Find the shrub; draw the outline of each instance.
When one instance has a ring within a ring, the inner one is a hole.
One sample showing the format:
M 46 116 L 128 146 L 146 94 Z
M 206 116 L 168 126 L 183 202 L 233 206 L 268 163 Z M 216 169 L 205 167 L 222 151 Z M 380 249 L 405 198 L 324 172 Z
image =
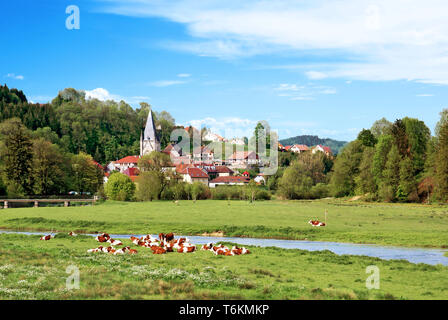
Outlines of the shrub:
M 330 195 L 330 189 L 328 185 L 323 183 L 319 183 L 312 187 L 310 192 L 311 194 L 311 198 L 315 199 L 319 199 L 327 197 Z
M 134 197 L 136 186 L 129 177 L 123 174 L 117 172 L 112 174 L 109 179 L 104 188 L 105 193 L 108 198 L 112 200 L 123 201 L 131 201 Z
M 268 191 L 261 189 L 259 190 L 257 190 L 255 196 L 256 200 L 271 200 L 271 195 Z
M 211 197 L 211 193 L 209 187 L 202 183 L 198 182 L 194 182 L 189 189 L 191 199 L 194 200 L 199 200 L 210 199 Z

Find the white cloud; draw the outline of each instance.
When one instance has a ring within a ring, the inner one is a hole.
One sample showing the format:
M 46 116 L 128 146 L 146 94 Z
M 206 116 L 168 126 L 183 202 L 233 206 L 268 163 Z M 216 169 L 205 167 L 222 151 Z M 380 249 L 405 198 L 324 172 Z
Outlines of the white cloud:
M 161 81 L 157 81 L 149 83 L 150 86 L 161 87 L 165 87 L 175 85 L 182 84 L 186 83 L 186 81 L 176 80 L 159 80 Z
M 376 0 L 373 5 L 371 0 L 324 0 L 308 1 L 286 0 L 269 1 L 249 0 L 244 1 L 236 0 L 221 1 L 213 0 L 177 0 L 165 1 L 143 0 L 134 1 L 116 0 L 109 0 L 104 11 L 123 15 L 145 17 L 160 17 L 185 25 L 189 33 L 194 38 L 189 42 L 174 42 L 167 44 L 173 48 L 198 54 L 227 58 L 288 51 L 300 53 L 305 52 L 315 52 L 320 56 L 331 56 L 336 53 L 347 58 L 342 62 L 325 63 L 320 69 L 314 69 L 308 76 L 342 77 L 346 79 L 369 80 L 408 80 L 429 83 L 448 84 L 448 20 L 446 16 L 448 5 L 447 0 Z
M 257 121 L 235 117 L 230 117 L 218 119 L 212 117 L 208 117 L 203 119 L 192 120 L 185 124 L 185 126 L 191 125 L 197 128 L 207 127 L 213 132 L 218 134 L 224 137 L 241 137 L 245 136 L 249 137 L 251 136 L 258 121 Z
M 314 80 L 319 80 L 324 79 L 328 77 L 325 73 L 316 71 L 310 71 L 305 73 L 308 78 Z
M 278 96 L 283 97 L 287 97 L 293 101 L 299 101 L 314 100 L 316 95 L 323 95 L 336 94 L 338 91 L 334 88 L 326 86 L 318 86 L 312 85 L 300 86 L 296 84 L 292 84 L 284 83 L 286 84 L 281 84 L 275 87 L 274 90 Z
M 420 97 L 432 97 L 435 95 L 431 94 L 418 94 L 415 96 Z
M 183 78 L 187 78 L 191 77 L 191 74 L 183 73 L 181 73 L 177 75 L 178 77 Z
M 86 95 L 86 99 L 97 99 L 101 101 L 114 100 L 121 100 L 121 97 L 117 95 L 110 94 L 109 91 L 103 88 L 95 88 L 97 89 L 89 90 L 85 90 Z
M 22 75 L 17 75 L 13 73 L 9 73 L 6 76 L 7 78 L 11 78 L 17 80 L 24 80 L 24 76 Z
M 112 100 L 118 102 L 123 100 L 129 104 L 134 105 L 140 103 L 138 102 L 148 101 L 150 98 L 146 96 L 136 96 L 124 97 L 119 95 L 113 94 L 112 94 L 107 90 L 103 88 L 95 88 L 97 89 L 89 90 L 84 90 L 86 94 L 86 99 L 97 99 L 101 101 L 105 101 Z

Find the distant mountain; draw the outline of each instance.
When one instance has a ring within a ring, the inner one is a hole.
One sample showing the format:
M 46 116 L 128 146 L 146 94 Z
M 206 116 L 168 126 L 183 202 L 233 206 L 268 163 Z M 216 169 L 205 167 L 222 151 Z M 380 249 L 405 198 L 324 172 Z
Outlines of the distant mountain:
M 342 147 L 348 143 L 345 141 L 339 141 L 328 138 L 324 138 L 322 139 L 317 136 L 306 135 L 298 136 L 281 140 L 279 142 L 284 146 L 297 144 L 301 144 L 309 146 L 309 147 L 317 145 L 321 145 L 330 147 L 334 154 L 338 154 Z

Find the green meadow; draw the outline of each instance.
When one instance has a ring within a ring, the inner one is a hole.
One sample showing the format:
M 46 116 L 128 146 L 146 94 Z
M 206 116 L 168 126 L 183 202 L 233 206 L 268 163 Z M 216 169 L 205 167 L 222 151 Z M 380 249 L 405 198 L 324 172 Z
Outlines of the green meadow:
M 107 202 L 93 206 L 23 208 L 0 210 L 0 229 L 51 231 L 102 232 L 128 234 L 139 234 L 167 232 L 188 235 L 200 235 L 206 233 L 221 232 L 226 236 L 230 236 L 329 241 L 390 245 L 447 248 L 448 244 L 448 207 L 435 205 L 362 203 L 339 200 L 301 201 L 259 201 L 252 204 L 244 201 L 229 201 L 206 200 L 197 202 L 189 201 L 180 201 L 178 205 L 172 202 L 155 201 L 151 202 Z M 323 228 L 314 228 L 307 223 L 311 219 L 324 220 L 327 209 L 327 226 Z
M 101 253 L 87 253 L 86 249 L 98 247 L 98 243 L 90 236 L 69 237 L 62 233 L 49 241 L 40 241 L 38 236 L 30 236 L 10 234 L 0 234 L 0 299 L 448 299 L 448 286 L 447 267 L 415 264 L 400 260 L 388 261 L 362 256 L 338 256 L 328 251 L 314 252 L 273 248 L 249 247 L 252 253 L 248 255 L 228 257 L 224 256 L 214 256 L 211 252 L 199 251 L 189 254 L 170 253 L 165 255 L 153 255 L 148 248 L 138 248 L 138 254 L 117 256 Z M 366 266 L 376 265 L 380 271 L 380 290 L 366 289 Z M 65 272 L 70 265 L 79 269 L 79 289 L 67 290 L 66 281 L 70 274 Z M 131 241 L 123 241 L 129 246 Z

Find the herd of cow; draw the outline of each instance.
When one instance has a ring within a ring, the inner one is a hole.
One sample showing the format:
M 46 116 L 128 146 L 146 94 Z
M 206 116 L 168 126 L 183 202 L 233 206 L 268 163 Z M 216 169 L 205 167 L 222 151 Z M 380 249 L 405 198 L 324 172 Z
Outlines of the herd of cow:
M 139 238 L 133 236 L 129 237 L 133 244 L 140 247 L 149 248 L 152 250 L 153 254 L 164 254 L 168 252 L 189 253 L 196 251 L 196 245 L 190 243 L 189 239 L 185 237 L 175 239 L 173 233 L 163 234 L 165 233 L 160 233 L 158 239 L 150 235 L 143 236 Z M 102 252 L 116 255 L 125 254 L 137 254 L 137 250 L 132 249 L 128 246 L 118 249 L 114 248 L 117 246 L 122 246 L 123 244 L 120 240 L 112 239 L 108 233 L 102 233 L 95 238 L 95 240 L 103 244 L 109 243 L 109 246 L 100 246 L 96 248 L 87 250 L 88 253 L 93 253 Z M 241 248 L 234 246 L 230 249 L 223 245 L 213 245 L 213 243 L 209 243 L 202 246 L 201 250 L 209 251 L 217 255 L 233 256 L 238 255 L 250 254 L 249 250 L 245 248 Z M 55 237 L 52 235 L 41 236 L 40 240 L 47 241 Z M 74 232 L 70 232 L 69 236 L 77 236 Z

